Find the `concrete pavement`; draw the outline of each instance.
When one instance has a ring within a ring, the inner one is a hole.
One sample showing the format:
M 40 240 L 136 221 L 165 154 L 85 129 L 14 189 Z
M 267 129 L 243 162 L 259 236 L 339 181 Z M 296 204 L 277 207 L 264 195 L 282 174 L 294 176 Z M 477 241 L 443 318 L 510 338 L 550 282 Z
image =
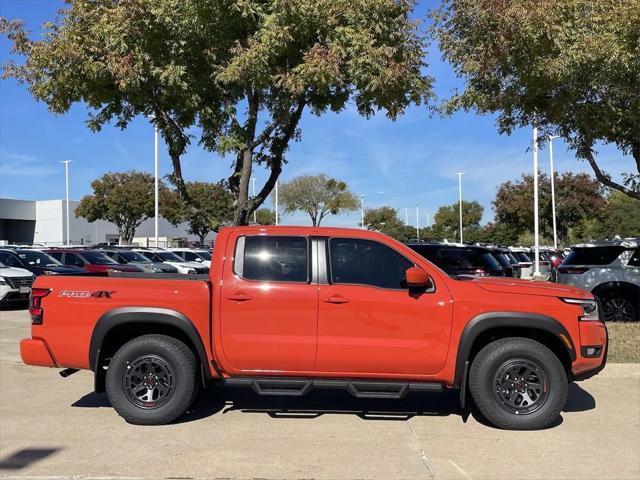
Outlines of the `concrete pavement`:
M 249 390 L 216 387 L 202 393 L 192 411 L 178 423 L 159 427 L 129 426 L 111 409 L 105 396 L 92 394 L 92 375 L 84 371 L 62 380 L 55 369 L 28 367 L 19 362 L 17 340 L 30 334 L 26 311 L 0 311 L 0 478 L 85 478 L 366 479 L 640 479 L 640 364 L 611 364 L 596 378 L 571 386 L 568 404 L 557 426 L 541 432 L 507 432 L 488 427 L 458 407 L 456 394 L 411 394 L 402 401 L 357 400 L 342 392 L 317 392 L 302 398 L 257 397 Z

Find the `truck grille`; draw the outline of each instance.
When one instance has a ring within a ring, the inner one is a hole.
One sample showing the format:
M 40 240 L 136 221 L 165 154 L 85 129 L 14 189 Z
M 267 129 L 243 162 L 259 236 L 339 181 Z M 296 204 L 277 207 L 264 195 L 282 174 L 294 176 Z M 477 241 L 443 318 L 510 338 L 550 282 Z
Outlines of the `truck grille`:
M 15 289 L 26 286 L 31 287 L 33 283 L 34 279 L 33 277 L 4 277 L 6 282 L 10 287 Z

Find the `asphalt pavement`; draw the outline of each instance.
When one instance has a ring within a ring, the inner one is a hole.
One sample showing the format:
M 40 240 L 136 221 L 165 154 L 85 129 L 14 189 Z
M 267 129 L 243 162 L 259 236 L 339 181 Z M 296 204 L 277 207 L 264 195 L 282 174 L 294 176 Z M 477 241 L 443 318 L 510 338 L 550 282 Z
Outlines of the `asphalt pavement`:
M 154 427 L 129 426 L 111 408 L 106 396 L 92 393 L 92 374 L 83 371 L 63 380 L 54 369 L 26 366 L 19 361 L 18 340 L 29 335 L 29 320 L 26 310 L 0 311 L 0 478 L 24 478 L 283 479 L 640 479 L 640 364 L 609 364 L 598 377 L 571 386 L 567 405 L 558 424 L 544 431 L 511 432 L 494 429 L 458 406 L 456 392 L 436 394 L 412 393 L 402 400 L 356 400 L 344 392 L 316 392 L 302 398 L 258 397 L 251 390 L 215 387 L 201 393 L 192 411 L 173 425 Z

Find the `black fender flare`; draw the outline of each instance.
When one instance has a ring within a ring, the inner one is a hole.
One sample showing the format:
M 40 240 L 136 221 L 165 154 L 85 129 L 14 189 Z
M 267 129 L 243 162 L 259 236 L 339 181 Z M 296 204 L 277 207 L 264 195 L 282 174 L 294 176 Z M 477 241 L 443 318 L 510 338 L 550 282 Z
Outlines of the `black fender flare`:
M 89 349 L 89 367 L 98 377 L 99 367 L 100 351 L 105 338 L 112 329 L 127 323 L 141 323 L 167 325 L 178 329 L 190 340 L 203 367 L 203 371 L 207 378 L 211 378 L 211 373 L 208 367 L 208 360 L 206 352 L 201 336 L 190 319 L 183 314 L 174 310 L 155 307 L 119 307 L 108 311 L 101 316 L 95 326 L 91 337 Z
M 465 365 L 468 361 L 473 344 L 480 334 L 490 329 L 507 327 L 518 328 L 529 328 L 546 331 L 556 336 L 565 347 L 572 362 L 576 359 L 576 351 L 571 337 L 564 326 L 552 317 L 533 313 L 515 312 L 492 312 L 482 314 L 475 317 L 466 325 L 459 340 L 456 361 L 454 386 L 459 387 L 465 384 Z M 571 345 L 570 350 L 559 336 L 561 333 Z

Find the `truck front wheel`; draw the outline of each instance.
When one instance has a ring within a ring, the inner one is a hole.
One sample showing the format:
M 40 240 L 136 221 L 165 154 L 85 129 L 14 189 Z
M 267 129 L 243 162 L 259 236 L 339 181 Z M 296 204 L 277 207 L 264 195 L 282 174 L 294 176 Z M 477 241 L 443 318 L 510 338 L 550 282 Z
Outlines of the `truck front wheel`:
M 556 355 L 548 348 L 540 343 L 527 338 L 512 337 L 495 341 L 483 347 L 472 362 L 469 377 L 469 387 L 474 400 L 481 414 L 490 422 L 500 428 L 518 430 L 529 430 L 547 428 L 556 420 L 566 402 L 568 391 L 568 381 L 564 367 Z
M 182 342 L 172 337 L 152 334 L 135 338 L 124 344 L 113 357 L 109 365 L 106 376 L 106 391 L 113 408 L 129 423 L 143 425 L 160 425 L 169 423 L 187 411 L 192 404 L 197 393 L 196 370 L 196 360 L 192 351 Z

